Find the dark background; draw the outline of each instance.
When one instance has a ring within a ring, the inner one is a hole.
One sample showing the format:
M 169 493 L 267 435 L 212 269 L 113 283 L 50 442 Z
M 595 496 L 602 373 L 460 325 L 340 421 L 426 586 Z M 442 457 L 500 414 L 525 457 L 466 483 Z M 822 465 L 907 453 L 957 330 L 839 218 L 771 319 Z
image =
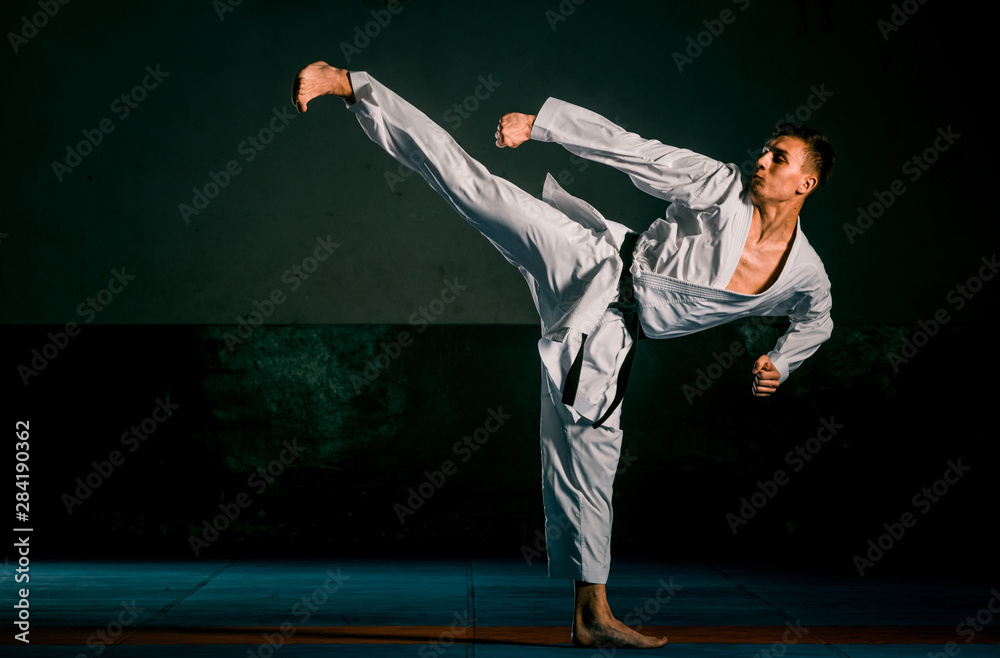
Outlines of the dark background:
M 988 20 L 953 3 L 719 2 L 710 3 L 552 2 L 467 3 L 413 0 L 391 15 L 382 3 L 245 1 L 220 14 L 220 3 L 70 2 L 4 55 L 5 201 L 0 236 L 0 287 L 6 375 L 5 421 L 30 419 L 33 557 L 194 557 L 189 538 L 245 492 L 251 501 L 199 556 L 522 556 L 542 528 L 538 454 L 538 326 L 522 277 L 440 199 L 371 143 L 336 99 L 318 99 L 304 116 L 290 116 L 289 87 L 296 70 L 317 58 L 373 74 L 443 124 L 475 158 L 537 196 L 546 171 L 614 220 L 642 230 L 665 210 L 612 170 L 582 163 L 554 144 L 498 151 L 491 140 L 499 115 L 535 111 L 550 94 L 591 108 L 642 134 L 742 165 L 784 115 L 806 107 L 816 88 L 830 96 L 798 117 L 828 135 L 839 153 L 833 179 L 805 208 L 801 222 L 833 280 L 835 335 L 768 401 L 748 395 L 752 360 L 769 350 L 783 329 L 780 323 L 732 325 L 678 340 L 644 343 L 625 409 L 625 463 L 616 488 L 615 555 L 777 560 L 857 574 L 851 559 L 908 511 L 918 520 L 867 573 L 918 572 L 979 579 L 991 574 L 995 520 L 996 282 L 978 277 L 998 246 L 995 217 L 982 200 L 993 184 L 983 146 L 989 138 Z M 735 535 L 725 519 L 781 468 L 791 480 Z M 824 418 L 844 426 L 800 472 L 792 473 L 783 456 L 815 435 Z M 458 469 L 402 524 L 394 509 L 450 458 Z M 972 469 L 923 515 L 912 501 L 958 458 Z M 500 407 L 511 418 L 465 463 L 452 447 Z M 205 209 L 185 223 L 179 210 L 234 159 L 241 167 Z M 132 452 L 119 439 L 166 398 L 179 408 Z M 52 167 L 103 121 L 115 128 L 60 180 Z M 233 351 L 225 340 L 277 289 L 284 301 Z M 914 181 L 903 166 L 949 129 L 960 136 Z M 247 478 L 279 457 L 287 440 L 303 451 L 261 492 Z M 90 315 L 78 307 L 107 286 L 115 270 L 136 278 L 101 311 Z M 679 71 L 673 53 L 683 52 L 728 8 L 736 17 Z M 167 74 L 124 119 L 114 100 L 141 83 L 149 67 Z M 859 236 L 844 230 L 896 181 L 905 188 Z M 313 253 L 319 237 L 340 245 L 307 279 L 283 278 Z M 4 33 L 22 32 L 37 3 L 9 2 L 0 11 Z M 280 116 L 281 130 L 248 163 L 243 142 Z M 403 332 L 412 340 L 381 371 L 365 371 Z M 88 477 L 99 485 L 68 512 L 66 501 Z M 117 448 L 125 459 L 105 477 L 91 474 Z M 468 286 L 453 303 L 437 304 L 448 281 Z M 888 34 L 878 23 L 907 8 L 913 15 Z M 471 102 L 482 79 L 499 83 L 487 98 Z M 49 348 L 70 321 L 79 323 L 79 334 Z M 908 341 L 920 342 L 905 363 L 891 360 Z M 710 370 L 736 341 L 741 357 Z M 691 400 L 691 387 L 711 372 L 711 387 Z M 426 328 L 413 320 L 423 307 L 434 311 Z M 976 290 L 958 308 L 956 286 Z M 454 105 L 476 108 L 457 122 Z

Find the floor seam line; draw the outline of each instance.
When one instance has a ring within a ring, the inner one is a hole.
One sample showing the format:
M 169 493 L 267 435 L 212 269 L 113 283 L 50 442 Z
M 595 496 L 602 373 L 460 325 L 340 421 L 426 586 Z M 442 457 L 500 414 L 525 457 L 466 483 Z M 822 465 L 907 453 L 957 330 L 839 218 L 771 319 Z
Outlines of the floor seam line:
M 147 627 L 153 622 L 164 615 L 176 606 L 197 592 L 219 575 L 231 567 L 238 560 L 233 560 L 218 569 L 188 591 L 173 601 L 167 604 L 113 644 L 105 648 L 105 652 L 109 653 L 126 642 L 137 633 Z
M 466 645 L 466 658 L 475 658 L 475 631 L 476 627 L 475 608 L 475 592 L 473 576 L 473 571 L 471 558 L 466 558 L 466 565 L 467 587 L 467 615 L 469 619 L 470 636 L 469 641 Z
M 763 603 L 776 612 L 789 623 L 793 624 L 798 622 L 794 618 L 783 610 L 766 599 L 742 584 L 721 568 L 712 563 L 712 568 L 719 572 L 725 578 L 742 591 L 749 596 Z M 842 658 L 851 658 L 848 654 L 835 645 L 818 634 L 814 633 L 810 630 L 809 632 L 821 641 L 824 647 Z

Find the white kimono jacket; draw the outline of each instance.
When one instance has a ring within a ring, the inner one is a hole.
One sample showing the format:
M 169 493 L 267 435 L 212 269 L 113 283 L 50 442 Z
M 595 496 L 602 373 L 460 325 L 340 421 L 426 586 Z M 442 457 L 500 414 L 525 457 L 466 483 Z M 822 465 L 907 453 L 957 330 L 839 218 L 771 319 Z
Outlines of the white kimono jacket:
M 642 331 L 649 338 L 669 338 L 689 334 L 751 316 L 788 316 L 791 325 L 768 355 L 780 373 L 782 382 L 832 334 L 830 282 L 820 259 L 797 224 L 793 246 L 777 281 L 761 294 L 745 294 L 724 290 L 737 266 L 750 229 L 753 207 L 738 167 L 630 133 L 595 113 L 550 97 L 537 114 L 530 138 L 559 144 L 581 157 L 612 166 L 628 174 L 639 189 L 670 202 L 665 218 L 656 220 L 638 239 L 632 271 Z M 586 419 L 598 419 L 611 404 L 615 394 L 617 372 L 632 343 L 619 312 L 607 308 L 615 300 L 622 261 L 613 257 L 604 262 L 581 297 L 566 305 L 560 317 L 543 320 L 543 337 L 538 345 L 544 368 L 560 390 L 585 334 L 584 359 L 574 410 Z M 608 220 L 588 204 L 568 194 L 548 176 L 542 199 L 578 222 L 619 245 L 628 228 Z

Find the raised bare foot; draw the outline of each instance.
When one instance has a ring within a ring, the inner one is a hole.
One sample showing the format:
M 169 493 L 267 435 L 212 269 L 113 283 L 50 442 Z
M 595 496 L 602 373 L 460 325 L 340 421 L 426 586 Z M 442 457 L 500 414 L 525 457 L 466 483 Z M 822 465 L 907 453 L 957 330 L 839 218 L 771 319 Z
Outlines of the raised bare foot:
M 644 635 L 630 628 L 614 617 L 607 602 L 605 585 L 599 584 L 584 583 L 576 581 L 576 602 L 572 632 L 572 642 L 577 647 L 601 647 L 612 646 L 622 648 L 658 648 L 664 646 L 669 640 L 665 637 L 653 637 Z
M 345 98 L 352 103 L 355 99 L 347 70 L 333 67 L 321 61 L 309 65 L 304 68 L 296 75 L 292 90 L 292 100 L 299 112 L 305 112 L 309 101 L 317 97 L 325 95 L 333 95 Z

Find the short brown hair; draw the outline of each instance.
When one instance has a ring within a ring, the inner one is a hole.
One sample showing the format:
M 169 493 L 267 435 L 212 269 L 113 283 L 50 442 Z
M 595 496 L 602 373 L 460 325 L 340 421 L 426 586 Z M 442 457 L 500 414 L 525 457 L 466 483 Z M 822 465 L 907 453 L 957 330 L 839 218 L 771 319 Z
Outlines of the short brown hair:
M 806 147 L 806 163 L 818 176 L 817 190 L 823 187 L 831 175 L 836 156 L 834 149 L 826 137 L 817 131 L 797 123 L 784 123 L 775 128 L 772 135 L 772 139 L 781 136 L 789 136 L 797 138 L 803 141 Z

